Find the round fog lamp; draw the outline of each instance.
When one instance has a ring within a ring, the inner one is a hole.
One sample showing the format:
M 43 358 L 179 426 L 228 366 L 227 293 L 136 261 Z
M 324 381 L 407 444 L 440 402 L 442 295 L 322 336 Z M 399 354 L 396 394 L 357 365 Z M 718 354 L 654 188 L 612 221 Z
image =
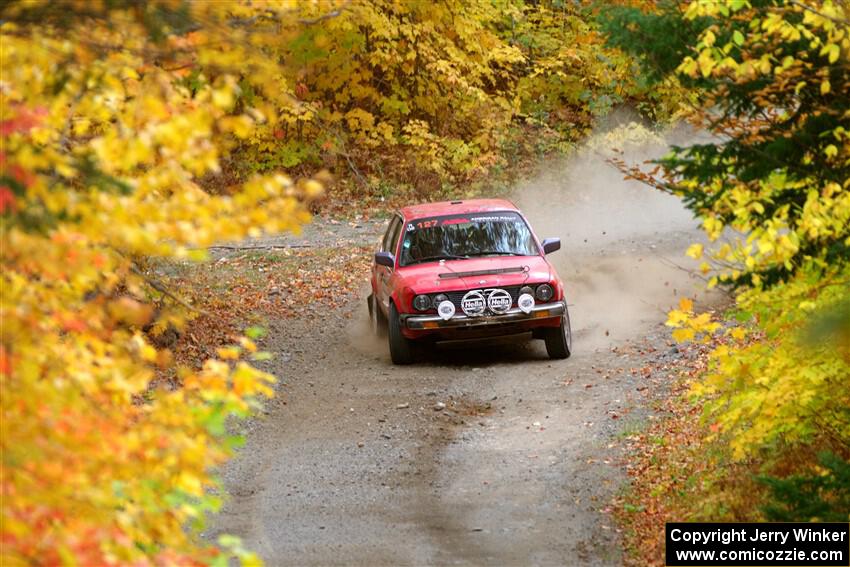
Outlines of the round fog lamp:
M 522 293 L 518 298 L 517 302 L 518 306 L 524 313 L 529 314 L 533 308 L 535 304 L 534 298 L 531 294 L 527 293 Z
M 543 284 L 538 286 L 536 292 L 536 298 L 542 302 L 546 302 L 553 298 L 554 292 L 552 288 L 549 284 Z
M 437 310 L 438 314 L 442 319 L 447 321 L 453 317 L 456 311 L 454 304 L 450 301 L 446 300 L 442 300 L 438 305 Z
M 413 299 L 413 304 L 414 308 L 420 311 L 424 311 L 428 310 L 431 306 L 431 300 L 429 296 L 425 295 L 418 295 Z

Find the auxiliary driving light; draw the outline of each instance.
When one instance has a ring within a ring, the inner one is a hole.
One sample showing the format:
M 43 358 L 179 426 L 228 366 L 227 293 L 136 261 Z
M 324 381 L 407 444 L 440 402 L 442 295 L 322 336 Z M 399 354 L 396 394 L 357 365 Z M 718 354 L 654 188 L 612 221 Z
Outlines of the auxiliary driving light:
M 447 321 L 453 317 L 456 311 L 454 304 L 448 300 L 442 300 L 438 305 L 437 310 L 438 314 L 442 319 Z
M 527 293 L 523 293 L 518 297 L 517 304 L 518 306 L 524 313 L 529 314 L 533 308 L 535 304 L 534 298 L 531 294 Z

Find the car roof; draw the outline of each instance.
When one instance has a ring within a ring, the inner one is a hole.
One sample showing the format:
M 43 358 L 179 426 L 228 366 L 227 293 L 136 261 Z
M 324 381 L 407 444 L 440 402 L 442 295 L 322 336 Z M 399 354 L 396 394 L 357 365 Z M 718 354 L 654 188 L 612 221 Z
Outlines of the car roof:
M 490 212 L 501 211 L 518 211 L 517 207 L 510 201 L 503 199 L 467 199 L 463 200 L 447 201 L 420 204 L 404 207 L 399 211 L 406 220 L 455 214 Z

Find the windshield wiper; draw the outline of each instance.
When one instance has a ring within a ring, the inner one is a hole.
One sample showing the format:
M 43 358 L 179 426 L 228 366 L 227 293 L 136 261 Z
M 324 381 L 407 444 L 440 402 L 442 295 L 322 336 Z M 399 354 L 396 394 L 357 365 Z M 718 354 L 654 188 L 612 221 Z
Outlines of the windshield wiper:
M 496 255 L 501 255 L 520 256 L 525 255 L 516 252 L 504 251 L 498 251 L 494 250 L 492 251 L 479 251 L 471 253 L 470 256 Z
M 431 261 L 435 261 L 449 259 L 467 259 L 468 256 L 445 254 L 444 255 L 424 257 L 415 259 L 407 263 L 406 265 L 410 265 L 420 263 Z

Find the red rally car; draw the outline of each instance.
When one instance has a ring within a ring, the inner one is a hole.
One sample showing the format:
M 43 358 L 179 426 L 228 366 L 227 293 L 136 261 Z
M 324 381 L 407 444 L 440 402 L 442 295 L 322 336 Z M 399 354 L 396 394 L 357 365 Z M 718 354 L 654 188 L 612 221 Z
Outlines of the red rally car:
M 550 238 L 540 242 L 519 210 L 509 201 L 497 199 L 479 199 L 425 204 L 407 207 L 394 214 L 374 258 L 368 304 L 373 331 L 379 334 L 386 332 L 393 364 L 412 363 L 416 343 L 489 337 L 532 332 L 533 336 L 544 340 L 550 358 L 568 358 L 571 351 L 570 321 L 562 282 L 545 255 L 560 249 L 560 238 Z

